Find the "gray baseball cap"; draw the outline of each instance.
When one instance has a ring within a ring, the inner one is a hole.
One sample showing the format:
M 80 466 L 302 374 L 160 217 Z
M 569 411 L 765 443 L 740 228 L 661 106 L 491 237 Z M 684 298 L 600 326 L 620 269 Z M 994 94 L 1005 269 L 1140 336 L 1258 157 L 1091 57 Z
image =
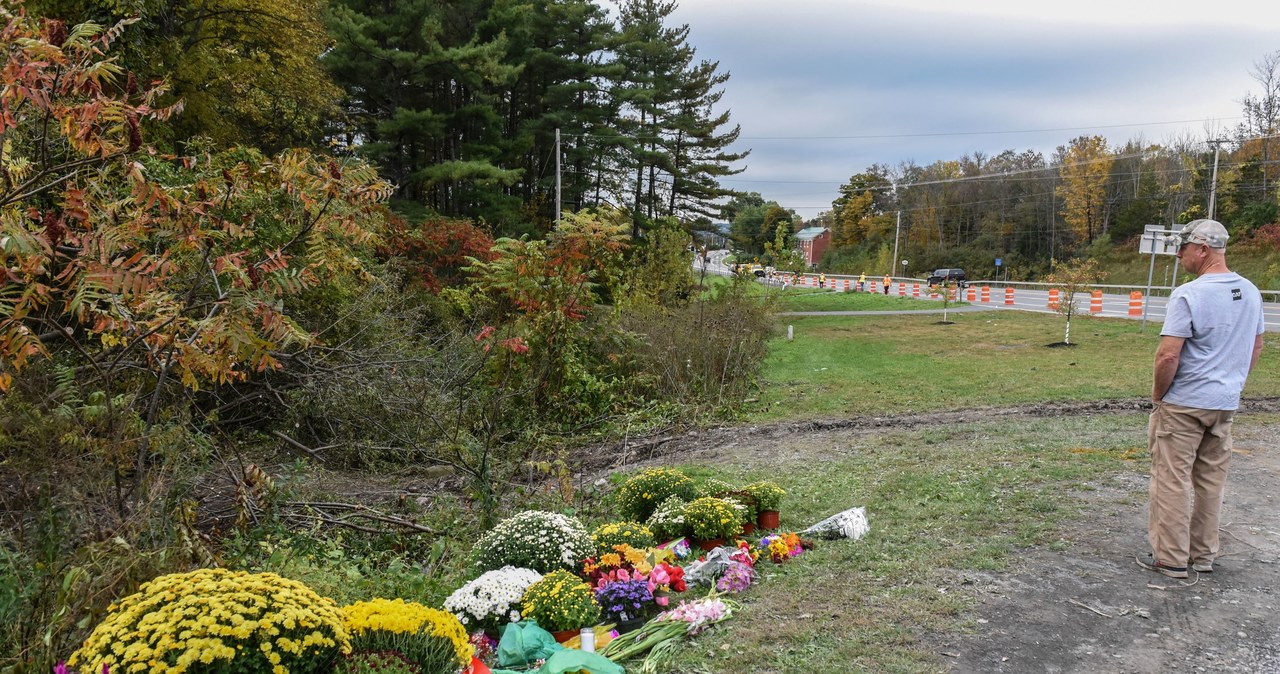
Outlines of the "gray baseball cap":
M 1209 219 L 1197 219 L 1186 224 L 1179 234 L 1181 245 L 1194 244 L 1203 244 L 1215 249 L 1221 249 L 1226 247 L 1229 236 L 1225 228 L 1220 222 Z

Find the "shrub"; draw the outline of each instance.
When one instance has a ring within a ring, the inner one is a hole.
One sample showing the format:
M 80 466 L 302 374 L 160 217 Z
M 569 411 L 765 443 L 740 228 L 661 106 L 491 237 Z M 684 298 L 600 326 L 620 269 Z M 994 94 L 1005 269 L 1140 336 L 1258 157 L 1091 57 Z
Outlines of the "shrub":
M 522 600 L 522 617 L 536 621 L 540 627 L 549 631 L 559 631 L 575 629 L 596 624 L 599 620 L 601 611 L 592 587 L 568 571 L 558 570 L 548 574 L 528 588 Z
M 474 562 L 482 572 L 509 566 L 532 569 L 544 574 L 557 569 L 572 570 L 577 568 L 579 562 L 592 554 L 595 545 L 582 524 L 575 518 L 559 514 L 539 511 L 525 511 L 502 521 L 480 539 L 472 552 Z
M 508 566 L 497 570 L 489 571 L 459 588 L 444 601 L 444 608 L 452 612 L 465 627 L 495 628 L 508 622 L 514 622 L 520 619 L 519 605 L 523 596 L 529 586 L 543 578 L 542 574 L 532 570 Z
M 742 516 L 735 505 L 726 500 L 709 497 L 705 497 L 694 500 L 684 508 L 684 519 L 690 534 L 698 539 L 707 540 L 726 538 L 736 535 L 741 531 Z
M 612 552 L 617 545 L 627 545 L 641 550 L 654 547 L 655 543 L 654 534 L 649 527 L 637 522 L 622 521 L 607 523 L 599 527 L 592 533 L 592 537 L 595 542 L 597 555 Z
M 379 598 L 350 605 L 343 609 L 352 644 L 356 650 L 371 651 L 397 651 L 427 674 L 451 674 L 470 663 L 474 649 L 464 628 L 457 618 L 450 613 L 401 599 L 388 600 Z
M 684 517 L 684 510 L 688 502 L 679 496 L 671 496 L 660 503 L 648 520 L 647 524 L 654 533 L 655 537 L 658 541 L 664 542 L 688 535 L 688 529 Z
M 775 483 L 767 481 L 761 481 L 744 486 L 742 489 L 754 498 L 757 511 L 774 511 L 779 510 L 782 498 L 787 493 Z
M 269 573 L 253 574 L 216 569 L 200 570 L 161 576 L 141 586 L 137 592 L 116 603 L 78 651 L 71 656 L 68 664 L 83 671 L 145 672 L 182 672 L 193 668 L 203 673 L 258 672 L 274 671 L 278 674 L 297 674 L 329 671 L 337 654 L 349 651 L 349 639 L 342 612 L 332 600 L 319 596 L 304 584 Z
M 614 498 L 619 513 L 627 519 L 642 522 L 648 519 L 660 503 L 672 496 L 678 496 L 687 501 L 695 497 L 696 485 L 694 481 L 678 470 L 666 468 L 651 468 L 631 477 L 615 491 Z

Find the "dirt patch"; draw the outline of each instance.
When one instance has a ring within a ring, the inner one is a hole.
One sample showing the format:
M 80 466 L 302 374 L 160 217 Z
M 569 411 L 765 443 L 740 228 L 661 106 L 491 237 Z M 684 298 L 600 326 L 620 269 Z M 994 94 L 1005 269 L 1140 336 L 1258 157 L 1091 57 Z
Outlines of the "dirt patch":
M 1238 425 L 1222 519 L 1222 554 L 1213 574 L 1194 574 L 1187 582 L 1169 579 L 1136 566 L 1133 555 L 1146 551 L 1145 477 L 1123 476 L 1090 495 L 1091 505 L 1067 535 L 1071 545 L 1063 551 L 1036 550 L 1017 563 L 1012 573 L 968 576 L 961 581 L 975 589 L 979 630 L 961 639 L 938 644 L 938 651 L 951 661 L 954 672 L 1280 672 L 1280 613 L 1280 517 L 1275 486 L 1280 482 L 1280 428 Z

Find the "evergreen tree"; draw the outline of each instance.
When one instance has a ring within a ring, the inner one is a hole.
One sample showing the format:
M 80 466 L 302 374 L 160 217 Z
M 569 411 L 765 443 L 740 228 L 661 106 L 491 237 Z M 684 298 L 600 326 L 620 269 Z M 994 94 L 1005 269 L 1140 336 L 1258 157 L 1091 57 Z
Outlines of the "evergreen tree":
M 512 85 L 522 68 L 502 61 L 508 47 L 503 35 L 486 41 L 476 37 L 479 24 L 486 18 L 488 3 L 482 0 L 442 3 L 426 0 L 389 3 L 372 0 L 338 0 L 332 9 L 330 26 L 337 45 L 323 60 L 346 94 L 346 118 L 340 132 L 346 142 L 375 162 L 398 187 L 398 197 L 421 203 L 442 215 L 482 217 L 495 205 L 495 195 L 521 179 L 521 170 L 501 165 L 504 123 L 493 94 Z

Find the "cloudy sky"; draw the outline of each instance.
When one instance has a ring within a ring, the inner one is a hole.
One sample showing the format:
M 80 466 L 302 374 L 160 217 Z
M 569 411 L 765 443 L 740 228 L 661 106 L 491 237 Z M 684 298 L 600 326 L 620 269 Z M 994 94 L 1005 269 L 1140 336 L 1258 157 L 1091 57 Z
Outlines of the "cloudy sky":
M 1183 1 L 1079 0 L 1053 2 L 982 0 L 682 0 L 672 21 L 688 24 L 699 58 L 717 60 L 731 75 L 723 101 L 742 128 L 741 146 L 752 150 L 743 173 L 725 182 L 732 188 L 758 192 L 807 218 L 829 208 L 841 183 L 876 162 L 893 166 L 906 159 L 924 165 L 980 151 L 989 157 L 1007 149 L 1051 152 L 1076 136 L 1099 133 L 1117 145 L 1140 136 L 1148 142 L 1165 142 L 1177 136 L 1202 140 L 1238 124 L 1243 96 L 1261 90 L 1250 74 L 1256 60 L 1280 49 L 1280 8 L 1250 0 Z

